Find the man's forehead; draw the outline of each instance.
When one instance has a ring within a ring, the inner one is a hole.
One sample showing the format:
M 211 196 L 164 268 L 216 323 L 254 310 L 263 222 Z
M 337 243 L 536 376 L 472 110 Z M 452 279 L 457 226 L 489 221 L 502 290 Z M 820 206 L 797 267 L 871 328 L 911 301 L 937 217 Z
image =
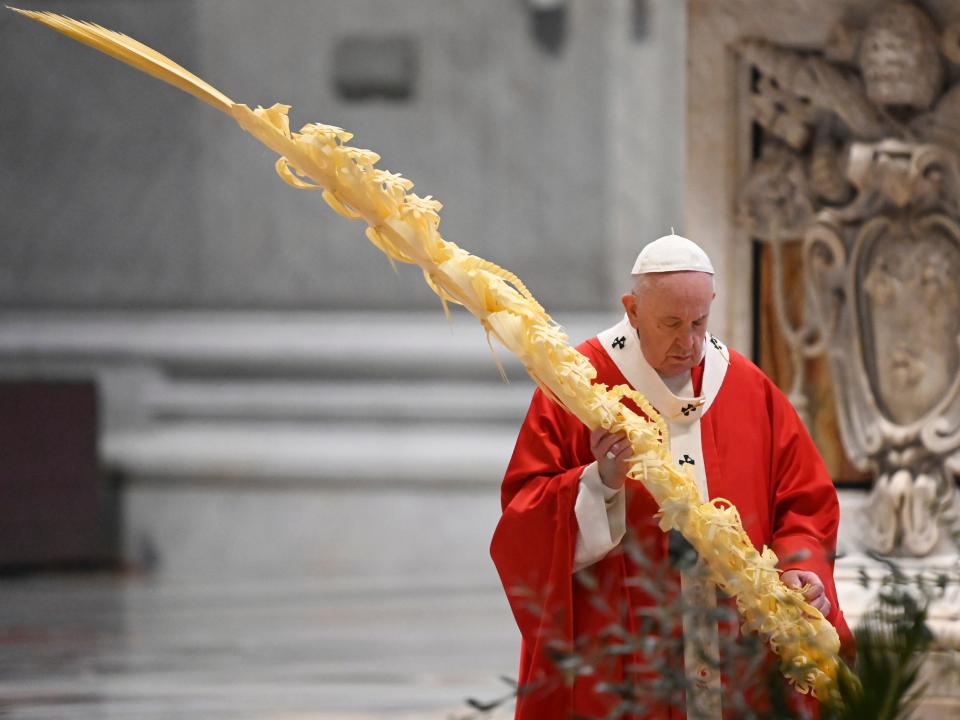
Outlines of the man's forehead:
M 698 308 L 693 312 L 680 312 L 679 309 L 668 309 L 657 313 L 657 316 L 662 319 L 683 319 L 690 316 L 697 318 L 707 317 L 709 314 L 709 307 L 707 308 Z
M 699 281 L 692 283 L 672 285 L 647 286 L 637 297 L 638 301 L 650 315 L 660 320 L 676 319 L 683 321 L 691 321 L 706 317 L 709 313 L 714 295 L 712 283 Z

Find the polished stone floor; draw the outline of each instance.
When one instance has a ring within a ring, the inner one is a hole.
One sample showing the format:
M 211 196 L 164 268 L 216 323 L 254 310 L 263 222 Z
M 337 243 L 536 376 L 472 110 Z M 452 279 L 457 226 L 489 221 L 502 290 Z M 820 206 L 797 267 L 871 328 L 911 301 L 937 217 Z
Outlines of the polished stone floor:
M 374 580 L 235 582 L 181 584 L 138 577 L 72 575 L 62 577 L 0 578 L 0 717 L 21 720 L 125 718 L 152 720 L 187 718 L 249 720 L 316 720 L 384 718 L 459 718 L 473 715 L 465 698 L 492 700 L 507 690 L 500 676 L 514 676 L 519 637 L 499 588 L 475 583 Z

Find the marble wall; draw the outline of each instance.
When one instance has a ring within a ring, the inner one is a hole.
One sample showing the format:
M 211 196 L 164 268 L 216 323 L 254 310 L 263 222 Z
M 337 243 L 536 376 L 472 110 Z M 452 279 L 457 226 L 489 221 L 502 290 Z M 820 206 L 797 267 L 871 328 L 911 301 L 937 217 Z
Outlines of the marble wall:
M 20 307 L 188 304 L 204 284 L 201 178 L 206 143 L 197 120 L 207 110 L 176 91 L 147 80 L 113 61 L 5 10 L 0 15 L 0 195 L 3 199 L 0 228 L 0 304 Z M 76 14 L 139 36 L 144 42 L 162 44 L 168 53 L 188 66 L 198 65 L 200 40 L 196 9 L 190 3 L 71 2 L 30 3 L 38 8 Z
M 290 103 L 294 125 L 320 120 L 354 131 L 357 143 L 380 152 L 383 166 L 403 173 L 444 202 L 444 236 L 517 272 L 549 309 L 572 310 L 613 307 L 624 266 L 643 243 L 677 225 L 682 211 L 683 3 L 570 0 L 566 36 L 557 55 L 543 50 L 531 35 L 528 4 L 519 0 L 352 0 L 289 0 L 270 4 L 245 0 L 142 2 L 132 0 L 48 1 L 26 4 L 91 20 L 129 34 L 168 54 L 240 102 L 254 104 Z M 0 216 L 0 303 L 26 310 L 38 308 L 321 309 L 434 307 L 433 297 L 410 269 L 395 277 L 356 227 L 335 216 L 314 194 L 290 190 L 273 175 L 273 157 L 221 115 L 188 97 L 7 12 L 0 15 L 0 94 L 0 186 L 6 211 Z M 407 37 L 416 49 L 418 69 L 409 102 L 383 99 L 347 101 L 337 95 L 334 80 L 338 42 L 350 37 Z

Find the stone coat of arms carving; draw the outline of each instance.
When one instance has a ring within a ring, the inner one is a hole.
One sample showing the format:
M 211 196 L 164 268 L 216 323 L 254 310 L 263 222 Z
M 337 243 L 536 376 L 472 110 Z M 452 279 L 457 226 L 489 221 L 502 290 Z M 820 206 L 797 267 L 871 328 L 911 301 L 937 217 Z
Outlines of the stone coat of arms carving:
M 748 38 L 736 48 L 752 70 L 751 117 L 758 130 L 758 155 L 741 190 L 739 221 L 751 237 L 767 243 L 773 252 L 776 312 L 796 362 L 820 353 L 828 356 L 843 446 L 855 466 L 875 476 L 868 512 L 867 543 L 881 553 L 929 554 L 943 540 L 943 526 L 954 518 L 956 476 L 960 469 L 960 150 L 960 84 L 950 82 L 960 58 L 960 23 L 940 29 L 922 7 L 909 2 L 888 2 L 859 24 L 840 23 L 819 51 L 802 51 Z M 802 241 L 806 289 L 804 322 L 792 326 L 783 305 L 783 243 Z M 788 393 L 802 413 L 805 405 L 801 380 Z

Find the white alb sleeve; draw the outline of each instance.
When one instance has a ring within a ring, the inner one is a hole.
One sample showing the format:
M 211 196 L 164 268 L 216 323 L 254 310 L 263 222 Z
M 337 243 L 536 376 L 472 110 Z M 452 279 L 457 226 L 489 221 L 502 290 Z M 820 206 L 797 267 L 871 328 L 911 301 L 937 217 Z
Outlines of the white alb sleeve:
M 625 533 L 625 490 L 610 488 L 602 482 L 596 461 L 585 467 L 580 479 L 578 494 L 575 503 L 575 515 L 578 526 L 574 558 L 573 571 L 576 572 L 600 560 L 619 543 Z

